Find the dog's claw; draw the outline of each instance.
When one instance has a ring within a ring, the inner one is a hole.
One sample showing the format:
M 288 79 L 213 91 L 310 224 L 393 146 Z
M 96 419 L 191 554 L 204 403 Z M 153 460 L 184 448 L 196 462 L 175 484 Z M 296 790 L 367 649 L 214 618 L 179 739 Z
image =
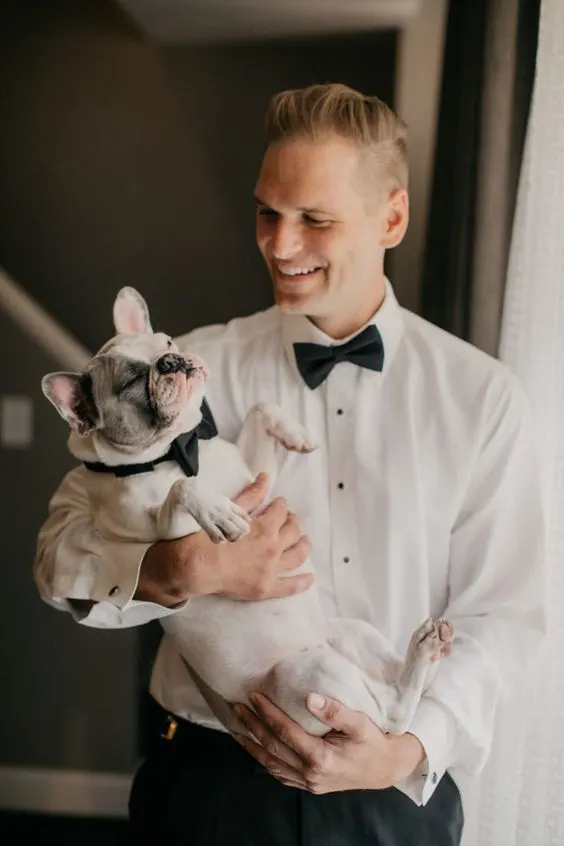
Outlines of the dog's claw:
M 250 519 L 246 513 L 242 511 L 239 507 L 227 500 L 231 507 L 217 508 L 214 511 L 199 515 L 198 521 L 214 543 L 234 542 L 248 533 L 250 528 Z
M 317 447 L 311 440 L 305 428 L 284 411 L 278 405 L 266 404 L 260 404 L 260 412 L 263 419 L 266 432 L 273 437 L 288 450 L 300 453 L 310 453 Z
M 430 661 L 434 662 L 450 654 L 454 637 L 454 626 L 448 621 L 441 618 L 435 621 L 431 617 L 426 620 L 415 630 L 410 643 L 409 649 L 413 651 L 422 652 L 427 655 Z

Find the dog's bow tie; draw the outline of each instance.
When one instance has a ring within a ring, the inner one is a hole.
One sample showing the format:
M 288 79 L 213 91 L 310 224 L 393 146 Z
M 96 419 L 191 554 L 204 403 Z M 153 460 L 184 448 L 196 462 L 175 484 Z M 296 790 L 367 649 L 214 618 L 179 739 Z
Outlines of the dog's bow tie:
M 119 477 L 124 477 L 149 472 L 155 469 L 155 465 L 165 461 L 175 460 L 187 476 L 197 476 L 199 467 L 198 454 L 198 439 L 206 440 L 215 437 L 218 433 L 210 408 L 204 398 L 201 408 L 203 420 L 191 431 L 181 434 L 173 440 L 166 454 L 150 462 L 135 464 L 110 466 L 99 462 L 83 462 L 84 466 L 93 471 L 111 473 Z
M 384 362 L 384 348 L 382 338 L 376 326 L 372 324 L 345 344 L 326 346 L 308 342 L 297 342 L 293 344 L 298 369 L 307 386 L 312 390 L 318 387 L 327 377 L 335 365 L 342 361 L 347 361 L 374 371 L 382 371 Z

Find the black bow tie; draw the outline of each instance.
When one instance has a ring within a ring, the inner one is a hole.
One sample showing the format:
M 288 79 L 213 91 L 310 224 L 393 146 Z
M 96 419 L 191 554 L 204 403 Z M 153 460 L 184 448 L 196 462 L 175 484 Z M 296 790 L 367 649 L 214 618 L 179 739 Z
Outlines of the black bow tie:
M 307 386 L 313 390 L 321 384 L 338 362 L 345 361 L 376 371 L 382 371 L 384 360 L 384 350 L 382 338 L 376 326 L 372 324 L 345 344 L 327 346 L 306 342 L 298 342 L 293 344 L 298 368 Z
M 83 462 L 84 466 L 93 471 L 111 473 L 119 477 L 124 477 L 152 471 L 158 463 L 173 460 L 177 462 L 187 477 L 196 476 L 199 470 L 198 451 L 198 439 L 206 440 L 215 437 L 218 433 L 209 405 L 204 398 L 201 408 L 202 414 L 202 420 L 193 430 L 179 435 L 172 442 L 166 454 L 150 462 L 135 464 L 110 466 L 99 462 Z

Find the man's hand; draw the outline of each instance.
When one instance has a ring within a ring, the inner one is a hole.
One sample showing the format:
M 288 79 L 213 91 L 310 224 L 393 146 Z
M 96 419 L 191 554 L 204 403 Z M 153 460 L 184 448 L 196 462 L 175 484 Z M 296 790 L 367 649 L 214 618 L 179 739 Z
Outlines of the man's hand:
M 355 789 L 381 789 L 390 787 L 410 775 L 425 758 L 423 747 L 414 735 L 385 735 L 366 715 L 347 708 L 339 702 L 314 694 L 308 696 L 307 709 L 332 729 L 322 738 L 312 737 L 261 694 L 257 694 L 251 697 L 256 714 L 244 705 L 236 705 L 234 711 L 251 732 L 258 742 L 237 734 L 237 741 L 278 780 L 284 784 L 318 794 Z
M 285 499 L 277 498 L 252 520 L 249 534 L 234 543 L 214 544 L 202 530 L 178 540 L 156 542 L 146 553 L 141 567 L 136 599 L 172 606 L 192 597 L 215 594 L 241 600 L 261 600 L 298 594 L 310 587 L 314 579 L 313 574 L 291 575 L 306 559 L 310 550 L 309 539 L 301 533 L 297 518 L 289 511 Z M 268 489 L 268 479 L 262 474 L 233 500 L 251 514 L 261 506 Z
M 288 510 L 287 502 L 282 497 L 272 501 L 263 512 L 252 520 L 249 533 L 234 544 L 220 546 L 217 557 L 216 579 L 210 582 L 209 592 L 241 600 L 261 600 L 289 596 L 303 591 L 313 583 L 314 577 L 312 573 L 291 576 L 291 572 L 305 562 L 310 550 L 309 539 L 302 535 L 296 516 Z

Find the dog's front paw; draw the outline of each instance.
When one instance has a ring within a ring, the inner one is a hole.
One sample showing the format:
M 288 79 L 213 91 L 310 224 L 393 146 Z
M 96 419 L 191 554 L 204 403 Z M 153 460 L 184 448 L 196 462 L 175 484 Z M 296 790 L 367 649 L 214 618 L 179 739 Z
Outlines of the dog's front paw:
M 450 622 L 441 618 L 436 621 L 429 617 L 413 634 L 410 645 L 410 649 L 420 654 L 423 654 L 433 663 L 450 654 L 454 637 L 454 627 Z
M 211 490 L 206 490 L 199 485 L 192 488 L 182 480 L 174 484 L 177 491 L 179 505 L 188 511 L 214 543 L 234 542 L 249 532 L 251 518 L 247 512 L 224 495 Z
M 263 404 L 261 407 L 266 432 L 282 444 L 286 449 L 300 453 L 308 453 L 313 451 L 316 447 L 304 427 L 288 415 L 279 407 L 275 405 Z
M 198 514 L 193 515 L 197 521 L 215 543 L 234 542 L 248 533 L 250 528 L 250 517 L 245 511 L 226 497 L 219 497 L 211 503 L 201 505 Z
M 286 449 L 300 453 L 309 453 L 316 449 L 316 445 L 312 443 L 304 427 L 299 424 L 293 424 L 292 427 L 277 425 L 267 429 L 268 433 L 277 439 Z

